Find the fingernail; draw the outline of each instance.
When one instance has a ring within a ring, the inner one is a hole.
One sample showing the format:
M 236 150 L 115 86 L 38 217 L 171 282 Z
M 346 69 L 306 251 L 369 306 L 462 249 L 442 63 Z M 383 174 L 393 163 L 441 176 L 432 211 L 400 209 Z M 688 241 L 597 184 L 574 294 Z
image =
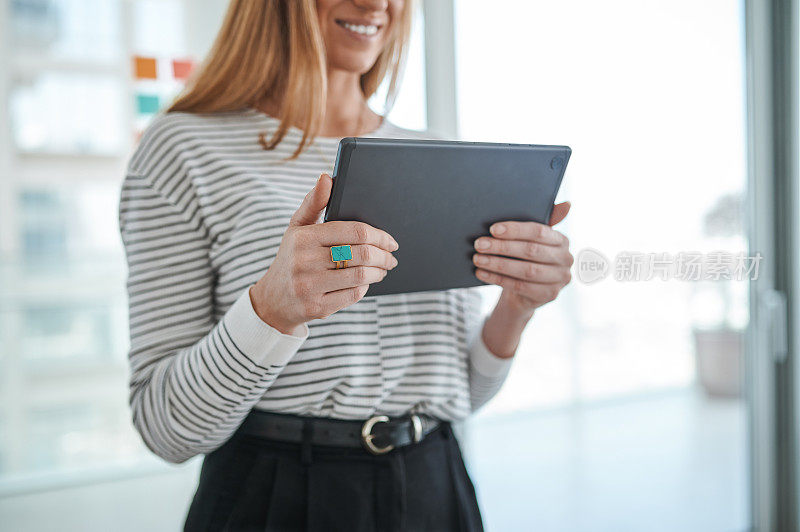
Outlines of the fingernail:
M 399 244 L 393 239 L 392 238 L 392 243 L 394 248 L 393 251 L 397 251 L 395 250 L 399 249 Z
M 487 272 L 484 270 L 477 270 L 476 272 L 476 276 L 479 278 L 483 279 L 487 277 Z
M 475 255 L 474 256 L 474 260 L 476 264 L 481 265 L 485 265 L 488 261 L 488 257 L 484 256 L 486 255 L 477 254 Z
M 476 240 L 475 245 L 476 249 L 480 250 L 484 250 L 489 248 L 489 244 L 488 240 L 484 239 L 480 239 Z
M 396 267 L 398 264 L 398 260 L 393 258 L 393 263 L 391 267 L 392 269 Z
M 500 235 L 506 232 L 506 226 L 502 224 L 496 224 L 492 226 L 491 226 L 490 230 L 493 234 L 498 235 Z

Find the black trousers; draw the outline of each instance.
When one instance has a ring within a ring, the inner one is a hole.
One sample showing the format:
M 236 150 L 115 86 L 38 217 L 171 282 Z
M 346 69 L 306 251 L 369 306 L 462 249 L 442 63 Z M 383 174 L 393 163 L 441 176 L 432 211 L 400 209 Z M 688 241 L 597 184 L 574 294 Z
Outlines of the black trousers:
M 444 423 L 420 443 L 397 449 L 384 455 L 374 456 L 361 449 L 323 447 L 270 441 L 237 433 L 223 446 L 205 457 L 198 486 L 185 523 L 185 531 L 212 531 L 225 530 L 358 532 L 363 531 L 483 531 L 473 485 L 465 468 L 460 449 L 449 424 Z

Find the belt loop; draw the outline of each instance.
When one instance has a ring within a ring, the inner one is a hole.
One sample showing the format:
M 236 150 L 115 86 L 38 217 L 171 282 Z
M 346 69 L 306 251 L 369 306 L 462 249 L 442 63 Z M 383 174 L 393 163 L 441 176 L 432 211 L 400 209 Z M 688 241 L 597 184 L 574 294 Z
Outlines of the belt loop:
M 312 461 L 312 448 L 313 428 L 313 424 L 308 420 L 304 420 L 303 419 L 301 452 L 301 460 L 304 466 L 310 465 Z

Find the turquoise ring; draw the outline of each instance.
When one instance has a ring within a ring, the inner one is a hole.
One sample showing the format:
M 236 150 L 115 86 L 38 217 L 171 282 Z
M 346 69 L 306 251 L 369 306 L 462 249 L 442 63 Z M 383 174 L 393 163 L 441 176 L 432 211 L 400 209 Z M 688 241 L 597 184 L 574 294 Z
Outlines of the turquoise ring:
M 347 262 L 352 259 L 352 253 L 350 245 L 339 245 L 331 247 L 331 258 L 332 262 L 334 262 L 336 269 L 347 268 Z

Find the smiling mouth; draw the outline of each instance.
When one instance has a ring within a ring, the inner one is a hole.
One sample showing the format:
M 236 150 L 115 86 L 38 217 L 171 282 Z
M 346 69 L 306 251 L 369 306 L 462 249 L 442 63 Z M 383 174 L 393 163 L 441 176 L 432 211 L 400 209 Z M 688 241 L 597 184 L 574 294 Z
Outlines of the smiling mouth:
M 382 26 L 378 25 L 374 25 L 368 24 L 367 25 L 351 23 L 343 20 L 336 20 L 336 23 L 340 26 L 355 34 L 368 37 L 374 35 L 378 33 Z

